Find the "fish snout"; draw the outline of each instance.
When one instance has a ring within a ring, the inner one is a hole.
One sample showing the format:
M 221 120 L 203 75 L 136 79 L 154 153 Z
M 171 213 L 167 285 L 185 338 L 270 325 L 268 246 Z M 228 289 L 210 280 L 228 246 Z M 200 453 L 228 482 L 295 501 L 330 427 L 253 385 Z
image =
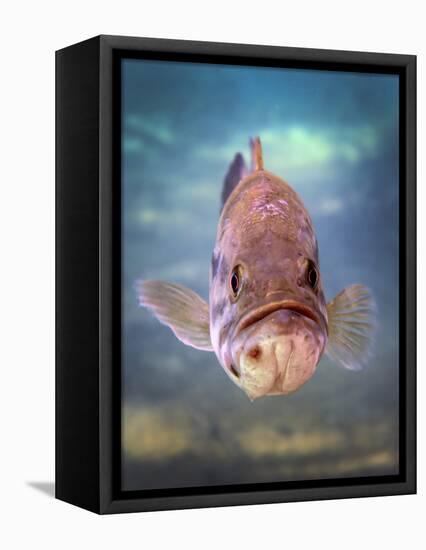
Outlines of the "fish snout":
M 234 369 L 238 372 L 238 385 L 253 399 L 266 395 L 289 394 L 296 390 L 308 380 L 314 373 L 324 348 L 325 342 L 325 335 L 316 322 L 290 310 L 281 310 L 275 312 L 262 321 L 256 323 L 247 328 L 234 342 L 232 352 Z
M 253 339 L 249 338 L 246 342 L 240 344 L 234 351 L 235 360 L 233 362 L 234 367 L 238 372 L 239 382 L 242 388 L 252 400 L 267 394 L 270 389 L 272 388 L 277 377 L 277 363 L 275 357 L 274 348 L 269 339 L 259 339 L 255 337 Z

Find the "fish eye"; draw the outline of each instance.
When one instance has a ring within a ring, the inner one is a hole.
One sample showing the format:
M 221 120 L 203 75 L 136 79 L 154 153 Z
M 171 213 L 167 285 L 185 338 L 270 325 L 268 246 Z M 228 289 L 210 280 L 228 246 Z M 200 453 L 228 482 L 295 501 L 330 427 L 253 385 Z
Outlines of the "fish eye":
M 318 271 L 313 262 L 309 260 L 306 275 L 306 279 L 309 286 L 314 290 L 316 289 L 318 283 L 319 277 Z
M 237 297 L 240 291 L 242 283 L 242 271 L 241 266 L 237 265 L 238 266 L 235 266 L 231 273 L 230 280 L 230 285 L 233 296 L 235 298 Z

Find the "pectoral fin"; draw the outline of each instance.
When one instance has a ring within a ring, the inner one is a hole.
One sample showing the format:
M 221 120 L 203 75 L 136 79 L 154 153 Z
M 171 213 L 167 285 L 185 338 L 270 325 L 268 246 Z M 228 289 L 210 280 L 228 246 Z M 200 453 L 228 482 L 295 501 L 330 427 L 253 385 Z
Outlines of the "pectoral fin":
M 342 367 L 353 370 L 360 370 L 365 364 L 370 356 L 374 342 L 376 323 L 376 309 L 374 300 L 370 290 L 364 286 L 357 284 L 349 287 L 340 292 L 327 306 L 329 335 L 326 352 L 333 361 Z
M 213 351 L 210 337 L 209 320 L 209 306 L 198 294 L 182 285 L 153 280 L 143 280 L 136 283 L 136 289 L 140 305 L 149 309 L 157 318 L 160 322 L 170 327 L 178 339 L 185 344 L 201 350 Z

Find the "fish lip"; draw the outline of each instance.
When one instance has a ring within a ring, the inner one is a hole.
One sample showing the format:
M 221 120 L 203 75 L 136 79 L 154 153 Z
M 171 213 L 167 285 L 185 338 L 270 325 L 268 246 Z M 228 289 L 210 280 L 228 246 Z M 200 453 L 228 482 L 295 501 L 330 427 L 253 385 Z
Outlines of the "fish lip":
M 320 318 L 312 308 L 298 301 L 289 299 L 284 299 L 286 300 L 273 301 L 251 310 L 243 316 L 237 324 L 234 333 L 236 335 L 247 328 L 263 319 L 276 311 L 285 310 L 292 311 L 315 322 L 317 325 L 321 326 Z

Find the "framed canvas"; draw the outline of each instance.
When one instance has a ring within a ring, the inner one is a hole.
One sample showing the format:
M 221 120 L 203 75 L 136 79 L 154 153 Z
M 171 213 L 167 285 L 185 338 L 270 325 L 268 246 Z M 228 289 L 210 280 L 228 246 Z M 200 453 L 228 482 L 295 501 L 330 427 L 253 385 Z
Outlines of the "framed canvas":
M 415 493 L 415 376 L 416 56 L 102 36 L 59 50 L 56 55 L 56 328 L 56 497 L 98 513 L 108 513 Z

